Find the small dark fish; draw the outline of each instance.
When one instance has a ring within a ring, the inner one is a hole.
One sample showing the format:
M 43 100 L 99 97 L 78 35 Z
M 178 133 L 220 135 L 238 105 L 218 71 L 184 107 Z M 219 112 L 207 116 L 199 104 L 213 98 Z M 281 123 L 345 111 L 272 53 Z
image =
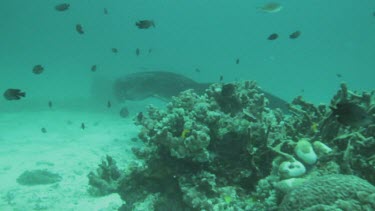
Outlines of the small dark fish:
M 150 20 L 141 20 L 137 22 L 136 23 L 135 25 L 140 29 L 147 29 L 151 27 L 151 26 L 154 27 L 155 27 L 155 25 L 154 21 Z
M 135 52 L 138 57 L 140 54 L 140 49 L 138 47 Z
M 234 84 L 226 84 L 222 86 L 222 90 L 221 93 L 223 97 L 228 97 L 232 96 L 235 92 L 235 88 L 236 88 Z
M 127 118 L 129 116 L 129 112 L 127 108 L 125 107 L 123 107 L 120 111 L 120 116 L 124 118 Z
M 76 28 L 75 26 L 77 32 L 80 34 L 84 34 L 84 32 L 83 28 L 81 24 L 76 24 Z
M 223 75 L 220 75 L 219 81 L 222 82 L 223 80 Z
M 54 7 L 56 9 L 54 10 L 61 11 L 65 11 L 69 9 L 70 5 L 71 4 L 63 3 L 61 4 L 59 4 Z
M 48 103 L 48 107 L 51 108 L 52 108 L 53 104 L 52 105 L 52 101 L 49 101 Z
M 267 39 L 270 40 L 276 40 L 278 38 L 278 34 L 274 33 L 270 35 L 269 35 Z
M 81 129 L 83 129 L 83 131 L 86 127 L 84 123 L 81 123 Z
M 134 137 L 130 139 L 132 140 L 130 141 L 137 142 L 138 140 L 138 138 Z
M 137 115 L 137 121 L 140 122 L 143 120 L 144 116 L 143 112 L 139 112 Z M 126 108 L 126 110 L 127 110 L 127 109 Z
M 148 54 L 152 53 L 152 49 L 150 49 L 152 48 L 148 49 Z
M 107 8 L 104 8 L 103 11 L 105 15 L 108 15 L 108 11 Z
M 111 108 L 112 104 L 111 106 L 111 101 L 108 100 L 107 103 L 107 108 Z
M 41 128 L 41 132 L 43 133 L 47 133 L 47 132 L 46 128 L 42 127 L 44 128 Z
M 40 74 L 44 71 L 44 67 L 41 65 L 35 65 L 32 70 L 33 73 L 38 75 L 39 74 Z
M 200 73 L 201 71 L 198 67 L 197 69 L 196 67 L 195 72 Z
M 20 89 L 14 89 L 10 88 L 5 91 L 3 95 L 6 100 L 18 100 L 22 98 L 20 97 L 25 97 L 26 95 L 26 93 L 21 91 Z
M 375 10 L 372 14 L 375 18 Z
M 373 117 L 369 114 L 367 112 L 364 108 L 357 104 L 353 102 L 345 101 L 343 101 L 336 104 L 336 107 L 330 107 L 332 111 L 334 116 L 336 116 L 338 122 L 344 125 L 349 126 L 355 127 L 366 126 L 372 123 L 373 123 Z
M 97 68 L 97 65 L 92 65 L 91 67 L 91 71 L 94 72 L 96 72 Z
M 113 48 L 110 50 L 114 53 L 118 53 L 118 49 L 117 48 Z
M 240 63 L 240 59 L 238 57 L 236 60 L 236 64 L 239 64 Z
M 301 34 L 301 32 L 300 31 L 296 31 L 292 33 L 289 35 L 290 40 L 291 39 L 295 39 L 298 38 Z
M 341 78 L 343 76 L 339 73 L 338 73 L 335 75 L 339 78 Z

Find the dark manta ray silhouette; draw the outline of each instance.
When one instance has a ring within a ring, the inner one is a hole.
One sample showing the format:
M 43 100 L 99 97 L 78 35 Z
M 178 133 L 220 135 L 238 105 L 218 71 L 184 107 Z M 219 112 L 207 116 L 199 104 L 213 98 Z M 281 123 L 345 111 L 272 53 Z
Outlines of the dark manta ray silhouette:
M 115 95 L 120 101 L 127 100 L 142 100 L 149 97 L 158 97 L 164 99 L 169 99 L 173 96 L 177 95 L 181 92 L 190 89 L 194 89 L 198 93 L 203 93 L 205 89 L 209 88 L 210 83 L 199 83 L 192 80 L 182 75 L 170 72 L 158 71 L 151 71 L 149 72 L 143 72 L 133 73 L 125 76 L 116 80 L 114 88 Z
M 143 72 L 133 73 L 117 79 L 114 84 L 114 93 L 117 98 L 121 101 L 130 100 L 142 100 L 151 97 L 158 97 L 164 99 L 169 99 L 173 96 L 177 95 L 181 92 L 186 90 L 191 89 L 198 93 L 202 93 L 213 83 L 199 83 L 193 80 L 182 75 L 170 72 L 164 71 L 151 71 L 149 72 Z M 262 91 L 269 100 L 271 108 L 279 108 L 285 112 L 288 112 L 288 103 L 282 99 L 278 97 L 266 92 L 262 90 Z

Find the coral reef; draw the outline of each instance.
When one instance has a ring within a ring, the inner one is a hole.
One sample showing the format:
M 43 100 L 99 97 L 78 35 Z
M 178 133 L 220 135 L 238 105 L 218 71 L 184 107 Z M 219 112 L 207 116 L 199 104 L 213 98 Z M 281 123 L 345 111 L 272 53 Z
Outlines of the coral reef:
M 334 107 L 338 102 L 350 102 L 362 107 L 372 119 L 372 122 L 367 125 L 360 127 L 341 124 L 337 121 L 337 116 L 333 115 L 333 112 L 326 112 L 324 116 L 317 121 L 318 129 L 313 137 L 313 140 L 320 141 L 330 147 L 334 151 L 320 157 L 319 165 L 324 165 L 325 163 L 333 161 L 340 165 L 340 173 L 347 174 L 354 174 L 363 178 L 375 185 L 375 153 L 373 149 L 375 146 L 375 123 L 374 119 L 375 109 L 375 93 L 364 92 L 360 94 L 350 91 L 345 84 L 341 84 L 341 88 L 333 98 L 332 98 L 330 107 Z M 358 113 L 359 118 L 364 114 Z
M 133 148 L 133 152 L 139 160 L 128 166 L 116 183 L 118 186 L 110 191 L 117 191 L 126 203 L 122 206 L 122 210 L 275 210 L 288 206 L 290 194 L 303 188 L 310 187 L 312 183 L 320 178 L 325 179 L 334 174 L 354 174 L 375 184 L 375 154 L 373 149 L 375 144 L 375 125 L 373 121 L 375 110 L 374 93 L 365 93 L 359 94 L 349 91 L 344 83 L 329 105 L 315 105 L 307 102 L 301 97 L 295 98 L 289 106 L 290 113 L 286 114 L 278 109 L 269 109 L 269 101 L 255 83 L 251 81 L 224 84 L 212 84 L 203 95 L 199 95 L 190 90 L 181 93 L 170 102 L 164 110 L 149 106 L 147 113 L 139 113 L 135 119 L 136 124 L 140 126 L 139 138 L 144 142 L 143 148 Z M 338 110 L 343 108 L 353 109 L 349 112 Z M 353 202 L 354 209 L 357 202 L 345 200 L 346 204 Z M 362 119 L 366 119 L 366 124 L 362 124 Z
M 267 138 L 281 133 L 279 126 L 282 114 L 271 110 L 267 106 L 267 100 L 254 82 L 246 82 L 231 84 L 214 84 L 207 91 L 205 95 L 200 96 L 191 91 L 186 91 L 174 98 L 165 111 L 150 106 L 147 114 L 139 114 L 136 119 L 136 123 L 143 126 L 138 137 L 145 142 L 146 148 L 133 150 L 137 157 L 143 160 L 143 165 L 132 167 L 120 186 L 120 194 L 127 202 L 126 206 L 133 209 L 132 205 L 146 198 L 149 193 L 158 193 L 158 200 L 164 204 L 158 203 L 154 209 L 159 210 L 164 206 L 173 206 L 182 209 L 236 209 L 244 209 L 249 206 L 251 199 L 250 192 L 255 189 L 258 180 L 270 173 L 272 165 L 272 159 L 276 154 L 268 147 Z

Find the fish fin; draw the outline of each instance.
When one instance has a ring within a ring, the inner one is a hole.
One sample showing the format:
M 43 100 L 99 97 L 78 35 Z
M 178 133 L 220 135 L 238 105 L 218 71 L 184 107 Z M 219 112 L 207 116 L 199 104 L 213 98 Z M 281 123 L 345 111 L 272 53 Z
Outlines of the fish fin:
M 167 98 L 156 94 L 152 95 L 152 96 L 160 100 L 165 102 L 169 102 L 171 100 Z
M 329 106 L 329 107 L 332 111 L 334 114 L 337 110 L 338 109 L 332 106 Z

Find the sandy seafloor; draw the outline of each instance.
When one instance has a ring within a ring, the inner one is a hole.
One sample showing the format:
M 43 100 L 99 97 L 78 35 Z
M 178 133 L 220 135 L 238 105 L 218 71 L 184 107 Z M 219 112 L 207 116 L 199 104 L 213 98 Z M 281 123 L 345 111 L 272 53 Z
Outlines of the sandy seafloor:
M 131 151 L 132 147 L 141 145 L 140 141 L 135 141 L 131 139 L 137 137 L 138 129 L 134 124 L 132 119 L 136 113 L 132 111 L 128 118 L 121 118 L 118 113 L 118 108 L 112 107 L 89 111 L 83 108 L 66 109 L 56 108 L 48 109 L 48 107 L 39 111 L 23 109 L 19 111 L 6 112 L 0 115 L 0 191 L 0 211 L 14 210 L 115 210 L 123 203 L 117 194 L 101 197 L 92 197 L 87 193 L 88 183 L 87 174 L 91 171 L 95 171 L 98 165 L 106 155 L 112 156 L 116 161 L 120 169 L 125 167 L 134 157 Z M 34 170 L 37 169 L 47 169 L 61 175 L 62 179 L 59 183 L 48 185 L 24 186 L 17 183 L 16 179 L 26 170 Z M 82 121 L 86 126 L 85 130 L 81 129 Z M 47 133 L 40 132 L 43 127 L 47 129 Z M 138 104 L 135 108 L 141 108 Z

